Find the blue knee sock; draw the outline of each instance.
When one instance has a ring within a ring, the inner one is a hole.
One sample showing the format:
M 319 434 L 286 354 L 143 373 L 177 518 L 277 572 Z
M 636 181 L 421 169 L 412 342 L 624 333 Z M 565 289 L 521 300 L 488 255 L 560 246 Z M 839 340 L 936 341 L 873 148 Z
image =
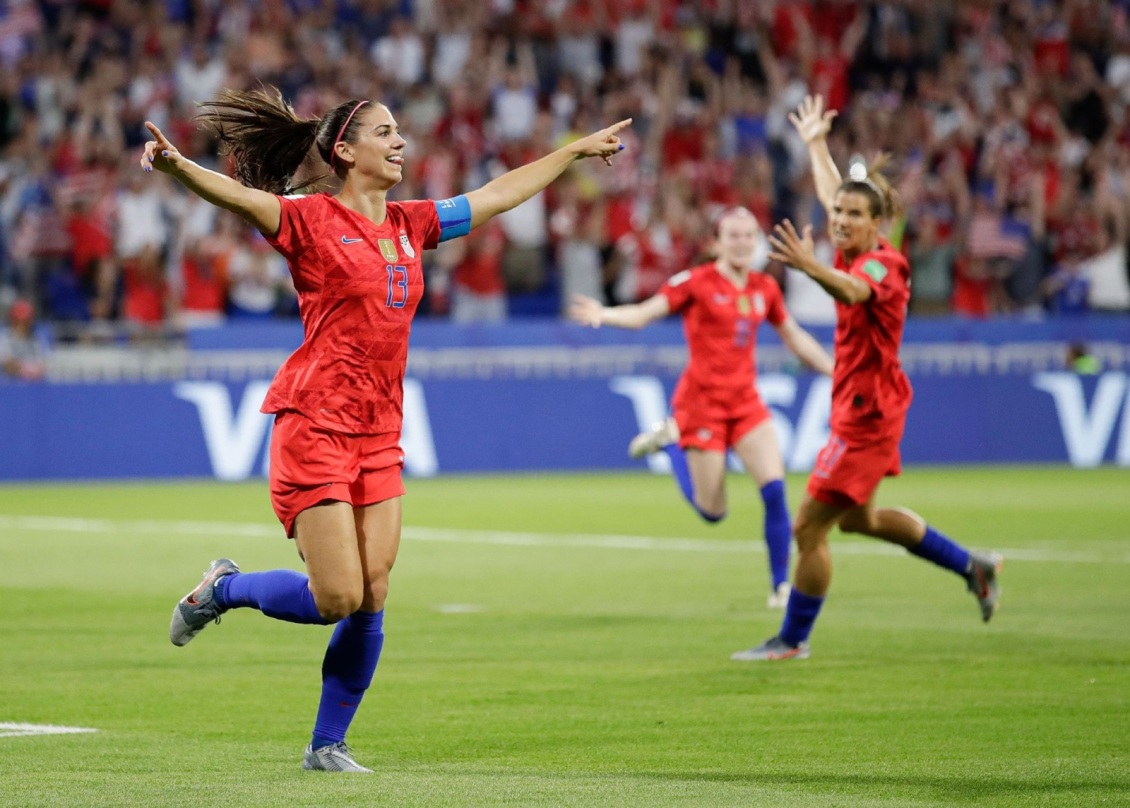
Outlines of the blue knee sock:
M 780 638 L 789 645 L 796 646 L 801 642 L 807 640 L 825 599 L 826 598 L 806 595 L 794 588 L 791 592 L 787 606 L 785 616 L 779 634 Z
M 706 513 L 696 504 L 693 486 L 684 451 L 676 444 L 670 444 L 662 447 L 670 459 L 672 473 L 685 499 L 704 520 L 712 523 L 720 521 L 725 517 L 725 513 L 717 515 Z
M 772 583 L 774 591 L 780 584 L 788 581 L 789 554 L 791 535 L 791 525 L 785 497 L 785 488 L 783 480 L 774 480 L 764 485 L 760 490 L 764 505 L 764 531 Z
M 959 545 L 933 528 L 927 526 L 925 536 L 919 544 L 909 550 L 913 554 L 958 574 L 965 575 L 969 568 L 970 558 L 969 552 Z
M 343 741 L 360 703 L 371 682 L 378 663 L 384 639 L 382 612 L 356 612 L 338 623 L 328 646 L 322 667 L 323 681 L 322 692 L 316 721 L 313 732 L 312 747 L 317 748 Z
M 215 587 L 215 596 L 219 603 L 226 608 L 254 607 L 269 617 L 295 623 L 324 625 L 328 622 L 320 616 L 309 588 L 308 576 L 292 570 L 280 569 L 262 572 L 238 573 L 222 578 Z

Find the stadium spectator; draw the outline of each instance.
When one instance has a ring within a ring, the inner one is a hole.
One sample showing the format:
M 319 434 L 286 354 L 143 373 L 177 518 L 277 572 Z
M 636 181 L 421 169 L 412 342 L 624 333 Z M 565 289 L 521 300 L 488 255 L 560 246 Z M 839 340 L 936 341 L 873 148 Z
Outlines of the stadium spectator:
M 493 221 L 474 230 L 464 238 L 446 243 L 442 246 L 443 260 L 450 275 L 443 283 L 450 297 L 450 320 L 456 323 L 500 323 L 507 319 L 507 295 L 502 270 L 502 259 L 505 237 L 500 225 Z
M 31 381 L 42 379 L 47 371 L 45 362 L 48 351 L 48 345 L 43 335 L 37 331 L 34 308 L 30 302 L 24 299 L 17 299 L 8 307 L 7 318 L 7 328 L 0 332 L 0 368 L 6 376 L 20 380 Z
M 784 484 L 784 466 L 769 410 L 756 391 L 756 331 L 767 320 L 779 334 L 784 344 L 805 364 L 829 376 L 832 372 L 832 359 L 812 336 L 802 329 L 785 309 L 782 293 L 776 281 L 755 264 L 760 228 L 750 211 L 738 207 L 723 215 L 717 225 L 717 259 L 677 273 L 642 303 L 608 307 L 591 298 L 577 295 L 568 313 L 581 325 L 638 329 L 676 312 L 682 316 L 691 357 L 672 398 L 672 416 L 632 440 L 628 453 L 635 459 L 663 450 L 669 458 L 674 476 L 685 499 L 703 519 L 714 524 L 726 516 L 725 476 L 728 450 L 737 453 L 758 489 L 764 503 L 764 537 L 768 550 L 770 573 L 769 607 L 784 608 L 789 593 L 788 566 L 791 533 Z
M 430 138 L 454 152 L 451 192 L 481 186 L 512 145 L 524 150 L 548 115 L 553 142 L 595 119 L 635 118 L 637 144 L 599 182 L 607 214 L 603 255 L 653 207 L 675 161 L 694 187 L 690 208 L 715 213 L 735 203 L 749 207 L 761 221 L 809 221 L 808 153 L 785 119 L 806 93 L 823 90 L 841 97 L 844 123 L 829 144 L 837 161 L 871 148 L 891 153 L 892 177 L 910 203 L 901 250 L 913 258 L 912 311 L 916 316 L 962 312 L 986 316 L 1045 315 L 1041 293 L 1057 265 L 1044 257 L 1056 234 L 1040 235 L 1030 197 L 1030 185 L 1043 177 L 1050 226 L 1061 181 L 1078 169 L 1096 206 L 1103 167 L 1125 165 L 1130 149 L 1130 39 L 1126 4 L 1073 0 L 1027 3 L 998 0 L 960 4 L 835 0 L 765 3 L 634 0 L 466 4 L 455 0 L 165 4 L 144 0 L 128 3 L 10 3 L 0 39 L 0 242 L 8 248 L 4 282 L 41 297 L 44 319 L 98 320 L 88 293 L 69 268 L 64 222 L 75 208 L 58 189 L 92 190 L 93 152 L 116 154 L 148 138 L 140 121 L 153 120 L 191 157 L 207 160 L 212 148 L 190 124 L 195 105 L 221 85 L 246 89 L 274 81 L 302 115 L 321 114 L 338 96 L 386 97 L 415 141 Z M 1088 308 L 1121 310 L 1126 274 L 1113 254 L 1092 276 Z M 540 296 L 557 298 L 561 268 L 541 241 Z M 1130 214 L 1125 170 L 1109 193 L 1119 219 Z M 110 189 L 82 203 L 108 231 Z M 175 256 L 177 227 L 169 227 L 158 252 Z M 986 237 L 1004 255 L 977 257 Z M 976 198 L 988 188 L 993 227 Z M 122 277 L 122 259 L 115 257 L 106 274 Z M 43 180 L 48 198 L 23 192 Z M 546 198 L 544 219 L 553 218 L 556 201 Z M 410 174 L 400 193 L 419 193 Z M 46 160 L 46 174 L 36 167 L 36 153 Z M 719 198 L 726 188 L 742 198 Z
M 288 537 L 293 537 L 308 574 L 285 570 L 244 573 L 229 558 L 213 561 L 200 584 L 174 607 L 169 639 L 181 647 L 229 608 L 250 607 L 276 619 L 305 624 L 337 623 L 324 659 L 322 696 L 311 740 L 303 755 L 303 769 L 365 773 L 345 744 L 345 735 L 374 674 L 383 644 L 383 610 L 401 530 L 402 394 L 410 325 L 423 291 L 422 256 L 441 241 L 459 236 L 538 194 L 578 159 L 599 156 L 609 163 L 622 146 L 616 133 L 631 123 L 627 119 L 506 173 L 481 188 L 444 201 L 389 202 L 387 193 L 403 179 L 405 141 L 391 112 L 384 105 L 356 99 L 337 105 L 321 118 L 300 118 L 280 96 L 265 89 L 249 92 L 232 90 L 206 105 L 203 117 L 235 160 L 235 179 L 202 167 L 181 154 L 156 125 L 146 123 L 154 139 L 146 142 L 140 162 L 145 171 L 165 171 L 191 192 L 246 219 L 288 262 L 302 301 L 305 340 L 277 373 L 262 408 L 276 417 L 271 441 L 270 484 L 272 503 Z M 340 184 L 339 194 L 295 194 L 294 177 L 314 148 Z
M 860 533 L 892 543 L 963 578 L 980 605 L 983 620 L 989 622 L 998 604 L 1000 555 L 967 551 L 908 510 L 876 507 L 873 499 L 881 479 L 901 473 L 899 446 L 912 392 L 898 358 L 909 297 L 909 263 L 879 233 L 880 224 L 895 211 L 892 193 L 884 178 L 873 170 L 855 172 L 843 181 L 825 142 L 836 111 L 825 111 L 822 97 L 807 97 L 790 119 L 809 148 L 818 195 L 827 210 L 836 255 L 834 269 L 816 259 L 810 225 L 800 235 L 788 219 L 776 226 L 770 239 L 773 258 L 809 274 L 838 301 L 830 440 L 818 456 L 793 526 L 799 554 L 792 589 L 780 631 L 760 646 L 732 654 L 738 662 L 808 658 L 808 638 L 830 586 L 831 568 L 828 534 L 835 525 L 845 532 Z

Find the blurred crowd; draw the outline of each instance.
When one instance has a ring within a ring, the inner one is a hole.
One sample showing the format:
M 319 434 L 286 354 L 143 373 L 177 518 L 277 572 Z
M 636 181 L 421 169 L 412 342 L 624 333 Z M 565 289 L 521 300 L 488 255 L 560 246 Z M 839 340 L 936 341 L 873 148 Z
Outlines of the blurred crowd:
M 425 316 L 493 322 L 520 315 L 555 315 L 575 291 L 618 303 L 645 299 L 672 273 L 709 256 L 713 222 L 730 205 L 748 207 L 766 229 L 783 217 L 824 230 L 805 150 L 785 117 L 807 93 L 821 93 L 839 113 L 830 143 L 838 164 L 890 154 L 889 172 L 905 211 L 890 227 L 890 236 L 913 260 L 912 314 L 1040 316 L 1130 308 L 1126 247 L 1130 221 L 1130 0 L 795 0 L 0 0 L 0 308 L 54 323 L 57 336 L 90 339 L 127 332 L 140 337 L 241 318 L 296 317 L 297 306 L 284 261 L 240 221 L 183 192 L 175 182 L 137 168 L 146 119 L 154 122 L 192 159 L 220 171 L 230 168 L 194 115 L 224 87 L 276 86 L 300 114 L 312 117 L 348 98 L 381 100 L 392 108 L 409 143 L 405 177 L 392 198 L 448 198 L 621 117 L 635 119 L 613 168 L 584 160 L 543 194 L 429 255 Z M 799 320 L 819 323 L 832 317 L 831 301 L 796 273 L 770 265 Z

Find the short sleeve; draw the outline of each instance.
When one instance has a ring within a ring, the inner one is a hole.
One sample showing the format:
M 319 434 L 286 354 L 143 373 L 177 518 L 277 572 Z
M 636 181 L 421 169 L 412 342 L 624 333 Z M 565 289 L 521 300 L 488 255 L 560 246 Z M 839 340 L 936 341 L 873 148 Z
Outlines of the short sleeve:
M 693 299 L 693 273 L 689 270 L 683 270 L 669 278 L 660 288 L 658 293 L 666 297 L 671 313 L 681 312 Z
M 850 274 L 868 283 L 877 300 L 884 300 L 892 296 L 905 282 L 905 260 L 901 254 L 893 251 L 868 252 L 858 257 L 849 270 Z
M 413 200 L 399 203 L 409 226 L 413 241 L 418 241 L 425 250 L 435 249 L 440 240 L 441 232 L 441 225 L 435 201 L 429 200 Z
M 766 320 L 774 326 L 781 326 L 788 318 L 789 314 L 785 305 L 784 296 L 778 283 L 770 277 L 766 276 L 768 281 L 765 285 L 766 307 Z
M 314 243 L 310 222 L 315 217 L 310 216 L 311 208 L 318 203 L 314 196 L 296 194 L 278 197 L 280 202 L 280 225 L 277 234 L 265 236 L 267 242 L 292 263 L 310 246 Z

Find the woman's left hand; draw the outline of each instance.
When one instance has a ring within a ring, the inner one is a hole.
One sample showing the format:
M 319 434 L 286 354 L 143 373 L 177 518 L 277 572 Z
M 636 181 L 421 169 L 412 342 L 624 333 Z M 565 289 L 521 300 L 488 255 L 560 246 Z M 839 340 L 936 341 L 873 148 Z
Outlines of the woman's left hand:
M 618 122 L 604 129 L 580 139 L 571 144 L 577 157 L 601 157 L 607 165 L 611 166 L 613 156 L 624 149 L 624 145 L 617 134 L 632 123 L 632 119 L 628 118 Z

